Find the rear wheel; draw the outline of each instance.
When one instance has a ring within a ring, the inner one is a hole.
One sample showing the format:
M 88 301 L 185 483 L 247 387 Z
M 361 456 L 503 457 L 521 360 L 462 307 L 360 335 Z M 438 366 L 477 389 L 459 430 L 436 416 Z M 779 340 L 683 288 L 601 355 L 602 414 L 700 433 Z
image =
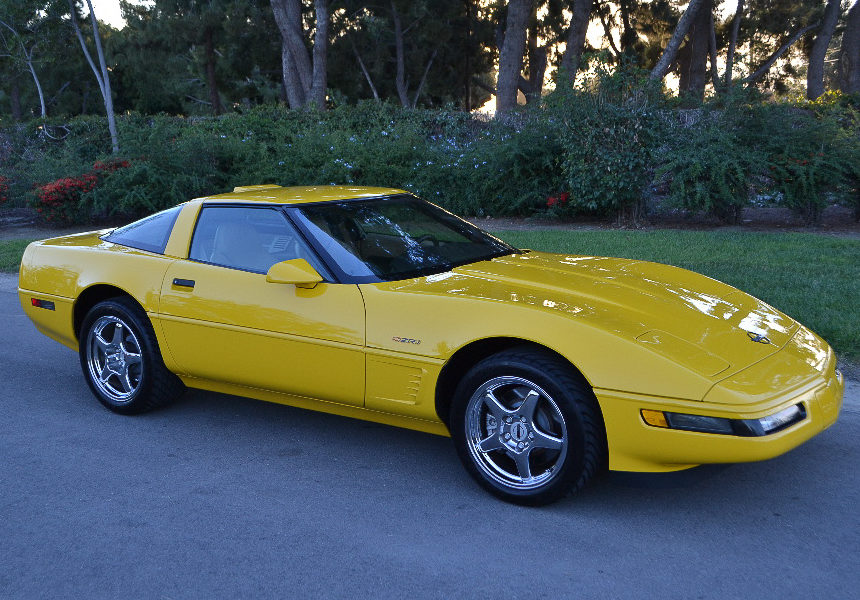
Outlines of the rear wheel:
M 176 398 L 185 389 L 180 380 L 164 366 L 153 329 L 144 311 L 131 299 L 120 297 L 101 302 L 90 310 L 81 327 L 79 354 L 83 373 L 91 389 L 100 402 L 112 411 L 123 414 L 135 414 L 147 411 L 167 403 Z
M 590 388 L 566 362 L 549 353 L 529 348 L 508 350 L 492 356 L 477 364 L 463 379 L 457 389 L 452 410 L 450 427 L 461 460 L 473 478 L 486 489 L 505 500 L 521 504 L 536 505 L 546 504 L 583 487 L 605 462 L 605 437 L 599 409 Z

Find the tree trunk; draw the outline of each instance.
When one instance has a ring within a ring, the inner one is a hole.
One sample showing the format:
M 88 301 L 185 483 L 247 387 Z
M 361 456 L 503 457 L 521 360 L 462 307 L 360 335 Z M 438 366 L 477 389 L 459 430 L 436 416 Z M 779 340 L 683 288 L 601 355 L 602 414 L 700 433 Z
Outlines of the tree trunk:
M 569 87 L 573 86 L 579 66 L 584 46 L 594 0 L 573 0 L 571 8 L 572 14 L 570 26 L 566 40 L 566 48 L 560 62 L 559 84 L 563 82 Z
M 327 42 L 330 19 L 327 0 L 315 0 L 316 28 L 312 57 L 309 53 L 305 44 L 301 0 L 270 0 L 275 20 L 281 34 L 282 70 L 288 100 L 291 108 L 301 108 L 312 104 L 321 109 L 325 109 L 325 103 L 327 80 Z
M 471 69 L 472 28 L 472 0 L 464 0 L 466 18 L 464 71 L 464 106 L 466 113 L 472 110 L 471 81 L 472 76 Z
M 213 35 L 212 27 L 206 26 L 204 33 L 207 84 L 210 102 L 215 115 L 220 115 L 223 111 L 219 96 L 215 74 L 215 57 Z
M 529 53 L 529 78 L 528 82 L 521 78 L 521 83 L 525 82 L 525 86 L 520 86 L 525 96 L 527 104 L 539 102 L 542 96 L 543 85 L 547 64 L 547 49 L 543 46 L 533 48 Z
M 328 0 L 315 0 L 316 29 L 314 38 L 313 55 L 312 86 L 311 86 L 309 102 L 315 105 L 320 110 L 325 110 L 326 106 L 327 76 L 327 60 L 328 38 L 330 19 Z
M 531 10 L 532 0 L 509 0 L 507 14 L 504 40 L 500 49 L 499 68 L 497 80 L 497 113 L 503 113 L 511 110 L 517 106 L 517 97 L 526 41 L 527 25 Z
M 27 65 L 35 84 L 40 102 L 41 112 L 41 116 L 44 120 L 47 116 L 46 104 L 42 87 L 39 79 L 33 65 L 32 56 L 32 48 L 29 53 L 25 51 Z
M 108 72 L 97 21 L 91 0 L 86 0 L 90 13 L 90 18 L 97 55 L 102 75 L 103 85 L 103 95 L 112 145 L 112 152 L 116 155 L 119 151 L 118 136 L 116 126 L 112 97 L 112 93 L 109 76 Z
M 289 48 L 286 42 L 282 41 L 281 49 L 282 57 L 282 72 L 285 91 L 290 108 L 295 109 L 302 108 L 306 102 L 304 90 L 299 79 L 298 73 Z
M 619 11 L 621 15 L 622 25 L 622 31 L 620 40 L 620 44 L 622 53 L 627 53 L 631 51 L 637 40 L 637 35 L 631 24 L 630 20 L 631 6 L 630 7 L 631 0 L 619 0 Z
M 10 93 L 11 111 L 13 120 L 17 122 L 22 120 L 22 113 L 20 99 L 20 88 L 17 80 L 13 79 Z
M 848 12 L 839 55 L 838 65 L 839 83 L 841 91 L 847 94 L 860 93 L 860 0 L 857 0 Z
M 408 90 L 407 83 L 405 79 L 405 62 L 403 36 L 402 27 L 399 14 L 393 1 L 392 0 L 391 5 L 392 16 L 394 28 L 396 66 L 395 85 L 401 105 L 405 108 L 409 107 Z
M 698 105 L 703 101 L 707 70 L 706 70 L 712 10 L 712 0 L 703 0 L 690 26 L 689 35 L 689 40 L 687 44 L 689 48 L 689 58 L 681 72 L 681 83 L 679 89 L 679 95 L 685 95 Z
M 439 50 L 435 48 L 428 62 L 426 65 L 412 100 L 409 99 L 409 82 L 406 78 L 405 73 L 405 59 L 404 32 L 402 28 L 402 23 L 394 2 L 392 0 L 391 5 L 392 18 L 394 27 L 396 62 L 396 71 L 395 82 L 396 88 L 401 105 L 405 108 L 415 108 L 425 85 L 427 76 Z M 370 84 L 369 76 L 365 73 Z
M 438 49 L 434 49 L 422 75 L 421 79 L 414 95 L 411 106 L 413 108 L 417 107 L 417 103 L 425 85 L 427 76 L 434 61 L 438 52 Z
M 709 31 L 708 50 L 710 59 L 711 81 L 715 92 L 719 90 L 720 82 L 717 60 L 717 45 L 714 19 L 712 10 L 710 15 L 709 24 Z
M 697 13 L 704 0 L 690 0 L 686 10 L 680 19 L 661 57 L 651 72 L 649 76 L 652 80 L 661 81 L 665 76 L 674 60 L 679 48 Z
M 353 52 L 356 58 L 360 68 L 370 88 L 374 98 L 377 102 L 381 102 L 378 92 L 366 67 L 353 41 L 350 39 Z
M 283 0 L 270 0 L 274 18 L 281 35 L 281 44 L 282 74 L 285 91 L 290 108 L 295 109 L 303 107 L 305 103 L 304 89 L 299 78 L 288 41 L 292 25 Z
M 615 43 L 613 36 L 612 29 L 606 19 L 606 17 L 599 1 L 598 2 L 598 8 L 597 12 L 604 31 L 604 35 L 608 42 L 615 56 L 616 60 L 620 61 L 621 53 Z
M 824 62 L 826 53 L 840 14 L 840 0 L 828 0 L 825 10 L 821 26 L 816 35 L 809 58 L 807 77 L 807 99 L 814 100 L 824 93 Z
M 72 24 L 87 61 L 93 72 L 98 84 L 105 106 L 113 153 L 117 154 L 119 150 L 118 139 L 109 78 L 97 23 L 91 0 L 86 0 L 89 9 L 92 28 L 100 67 L 97 68 L 87 47 L 83 36 L 79 28 L 74 0 L 68 0 L 70 11 L 70 16 Z
M 775 61 L 783 54 L 799 39 L 808 32 L 819 27 L 820 22 L 817 22 L 802 28 L 796 32 L 767 59 L 753 73 L 742 80 L 744 83 L 751 84 L 767 73 Z
M 689 87 L 689 81 L 691 58 L 692 54 L 691 49 L 691 44 L 688 42 L 682 45 L 679 49 L 676 56 L 677 71 L 679 79 L 679 93 L 684 94 Z
M 731 88 L 732 82 L 732 78 L 733 64 L 740 24 L 744 8 L 744 0 L 738 0 L 737 9 L 732 24 L 726 62 L 726 69 L 724 79 L 724 86 L 727 90 Z
M 311 59 L 307 51 L 304 38 L 304 31 L 301 0 L 278 0 L 283 6 L 287 21 L 286 34 L 284 38 L 292 57 L 293 63 L 305 96 L 307 96 L 312 84 L 312 68 Z M 306 101 L 311 100 L 306 97 Z
M 33 64 L 33 55 L 36 44 L 33 44 L 28 51 L 17 31 L 9 24 L 4 21 L 0 21 L 0 25 L 9 30 L 16 39 L 20 47 L 23 58 L 34 81 L 40 101 L 41 111 L 41 116 L 43 119 L 47 117 L 46 104 L 42 87 Z M 5 56 L 8 56 L 14 58 L 10 53 Z
M 542 95 L 543 83 L 547 65 L 547 51 L 545 46 L 540 46 L 537 33 L 537 28 L 536 23 L 527 30 L 528 43 L 527 41 L 529 64 L 529 79 L 520 78 L 520 89 L 524 93 L 527 105 L 535 102 L 539 102 Z

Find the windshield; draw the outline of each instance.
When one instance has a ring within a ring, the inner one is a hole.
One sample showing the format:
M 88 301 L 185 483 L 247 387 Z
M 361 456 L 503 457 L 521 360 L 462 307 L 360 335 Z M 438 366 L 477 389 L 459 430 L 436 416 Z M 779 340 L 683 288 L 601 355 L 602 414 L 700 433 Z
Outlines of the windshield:
M 456 266 L 514 253 L 516 249 L 463 220 L 432 204 L 411 196 L 404 195 L 395 197 L 314 204 L 293 209 L 290 213 L 317 243 L 318 249 L 329 258 L 329 262 L 340 269 L 345 278 L 353 282 L 390 281 L 444 272 Z

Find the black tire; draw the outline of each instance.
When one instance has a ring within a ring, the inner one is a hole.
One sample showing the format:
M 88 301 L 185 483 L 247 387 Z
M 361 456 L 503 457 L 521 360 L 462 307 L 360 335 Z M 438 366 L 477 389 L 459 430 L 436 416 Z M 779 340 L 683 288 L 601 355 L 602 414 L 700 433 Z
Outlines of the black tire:
M 568 363 L 553 354 L 529 346 L 510 349 L 486 358 L 471 369 L 458 385 L 452 403 L 449 426 L 460 459 L 471 476 L 488 491 L 509 502 L 531 506 L 544 505 L 579 490 L 605 466 L 607 454 L 603 421 L 596 399 L 587 383 Z
M 82 323 L 79 339 L 79 355 L 83 374 L 93 393 L 102 404 L 114 412 L 127 415 L 143 413 L 164 405 L 176 399 L 185 389 L 179 378 L 165 367 L 152 326 L 146 314 L 136 302 L 126 297 L 117 297 L 99 303 L 90 310 Z

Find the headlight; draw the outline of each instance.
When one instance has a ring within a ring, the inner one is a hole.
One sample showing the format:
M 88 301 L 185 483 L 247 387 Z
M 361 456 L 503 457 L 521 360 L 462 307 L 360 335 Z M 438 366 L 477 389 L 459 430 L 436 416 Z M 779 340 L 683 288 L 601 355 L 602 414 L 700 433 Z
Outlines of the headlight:
M 771 415 L 763 417 L 759 419 L 741 421 L 745 424 L 752 430 L 754 435 L 766 435 L 775 432 L 791 425 L 805 418 L 806 412 L 802 404 L 796 404 Z
M 806 413 L 803 404 L 797 404 L 786 408 L 776 413 L 757 419 L 736 419 L 679 413 L 646 409 L 641 409 L 641 416 L 647 424 L 656 427 L 696 432 L 749 437 L 755 437 L 767 435 L 778 431 L 805 419 Z
M 731 435 L 734 431 L 731 420 L 723 418 L 695 415 L 676 413 L 665 413 L 669 427 L 682 430 Z

